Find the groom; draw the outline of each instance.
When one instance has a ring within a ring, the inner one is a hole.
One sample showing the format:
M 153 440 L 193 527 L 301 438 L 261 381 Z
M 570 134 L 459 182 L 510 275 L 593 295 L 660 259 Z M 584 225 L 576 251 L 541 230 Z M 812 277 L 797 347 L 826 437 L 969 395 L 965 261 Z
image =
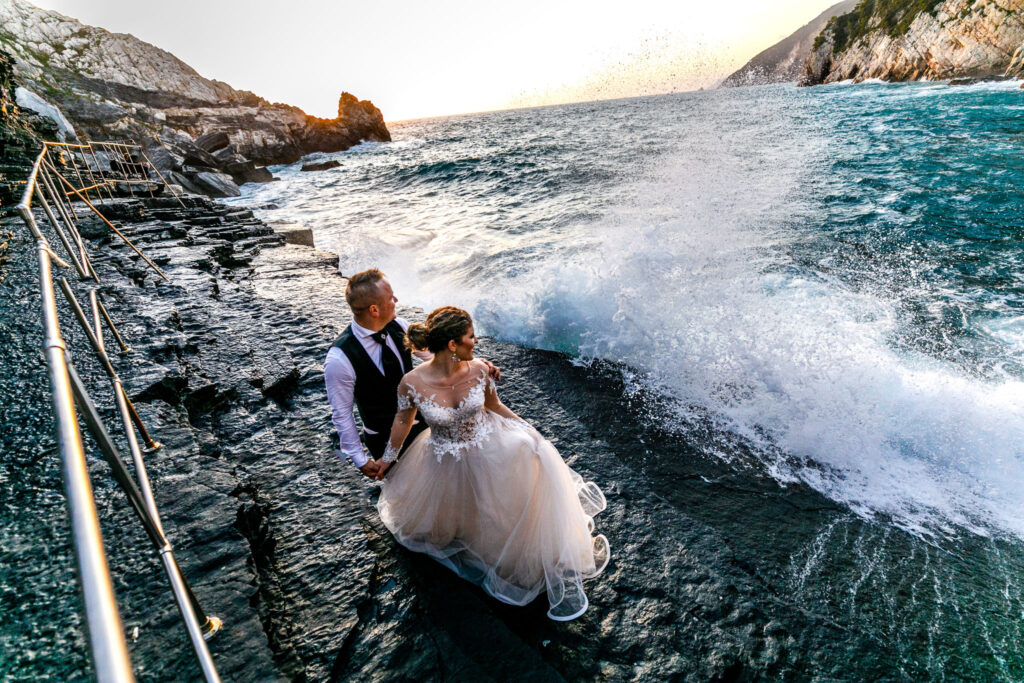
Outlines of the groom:
M 354 319 L 329 349 L 325 360 L 324 375 L 334 425 L 340 437 L 340 455 L 349 458 L 366 477 L 375 477 L 382 466 L 381 458 L 386 448 L 397 409 L 397 389 L 403 375 L 412 369 L 412 353 L 405 347 L 404 338 L 409 322 L 395 315 L 396 298 L 390 284 L 382 272 L 372 269 L 349 276 L 345 297 Z M 403 445 L 403 451 L 427 425 L 417 414 L 417 420 Z M 353 403 L 358 410 L 364 426 L 362 443 L 354 420 Z M 499 380 L 500 372 L 489 363 L 491 377 Z M 416 352 L 423 361 L 433 357 L 430 352 Z M 364 442 L 369 456 L 363 451 Z

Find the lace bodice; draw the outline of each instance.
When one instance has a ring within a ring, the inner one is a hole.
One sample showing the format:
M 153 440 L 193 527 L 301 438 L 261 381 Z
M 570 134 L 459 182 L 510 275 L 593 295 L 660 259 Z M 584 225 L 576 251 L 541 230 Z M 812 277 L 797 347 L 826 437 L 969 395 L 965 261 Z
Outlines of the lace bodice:
M 484 407 L 487 391 L 495 391 L 493 381 L 488 377 L 486 365 L 473 368 L 474 375 L 466 383 L 468 390 L 455 405 L 446 405 L 444 401 L 437 400 L 437 392 L 426 393 L 432 389 L 412 381 L 404 381 L 399 389 L 398 410 L 406 410 L 415 405 L 431 429 L 430 446 L 438 461 L 445 455 L 451 455 L 458 461 L 467 448 L 481 446 L 493 430 L 493 422 L 485 419 Z

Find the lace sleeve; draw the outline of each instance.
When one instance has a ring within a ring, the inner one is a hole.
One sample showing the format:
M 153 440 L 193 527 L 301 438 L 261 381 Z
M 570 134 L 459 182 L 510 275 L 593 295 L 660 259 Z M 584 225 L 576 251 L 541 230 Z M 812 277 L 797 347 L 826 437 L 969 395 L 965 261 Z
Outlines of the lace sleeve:
M 396 449 L 389 441 L 387 445 L 384 453 L 382 457 L 383 462 L 394 462 L 398 457 L 399 453 L 399 449 Z
M 397 397 L 397 409 L 399 412 L 403 411 L 408 410 L 412 407 L 412 403 L 409 397 L 404 394 L 400 392 Z
M 410 385 L 403 381 L 399 386 L 397 392 L 397 411 L 400 412 L 409 410 L 414 407 L 412 394 L 415 392 Z

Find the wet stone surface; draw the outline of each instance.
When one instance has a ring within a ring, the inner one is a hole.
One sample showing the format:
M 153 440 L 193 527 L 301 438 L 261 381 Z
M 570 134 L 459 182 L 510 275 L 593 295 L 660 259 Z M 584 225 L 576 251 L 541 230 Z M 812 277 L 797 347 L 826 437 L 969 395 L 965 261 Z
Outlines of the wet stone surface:
M 612 545 L 612 560 L 605 574 L 587 584 L 592 608 L 573 623 L 546 620 L 544 599 L 522 609 L 499 604 L 437 564 L 397 546 L 375 515 L 375 488 L 331 452 L 329 413 L 321 375 L 324 352 L 348 319 L 335 256 L 289 244 L 246 211 L 187 196 L 184 208 L 169 198 L 121 201 L 103 210 L 168 274 L 165 283 L 116 237 L 92 220 L 87 231 L 110 313 L 135 352 L 115 360 L 144 421 L 164 448 L 146 459 L 165 528 L 199 600 L 226 625 L 209 645 L 224 680 L 824 680 L 913 679 L 923 670 L 878 628 L 865 626 L 839 610 L 790 592 L 792 560 L 837 525 L 881 548 L 888 535 L 801 486 L 784 487 L 751 469 L 703 459 L 682 438 L 650 428 L 653 399 L 626 391 L 619 369 L 605 365 L 579 366 L 563 356 L 484 339 L 478 351 L 504 369 L 503 400 L 552 440 L 574 468 L 603 487 L 609 506 L 595 521 Z M 0 678 L 13 681 L 79 679 L 89 671 L 48 400 L 33 246 L 19 224 L 4 220 L 0 226 L 18 232 L 5 265 L 0 325 L 4 354 L 0 487 Z M 194 680 L 199 676 L 158 562 L 121 493 L 113 488 L 104 463 L 92 457 L 91 469 L 117 594 L 127 632 L 139 680 Z M 60 308 L 73 358 L 110 425 L 114 423 L 109 389 L 65 306 Z M 920 559 L 912 559 L 903 570 L 912 578 Z M 423 312 L 405 308 L 399 313 L 417 320 Z M 84 301 L 85 283 L 73 285 Z

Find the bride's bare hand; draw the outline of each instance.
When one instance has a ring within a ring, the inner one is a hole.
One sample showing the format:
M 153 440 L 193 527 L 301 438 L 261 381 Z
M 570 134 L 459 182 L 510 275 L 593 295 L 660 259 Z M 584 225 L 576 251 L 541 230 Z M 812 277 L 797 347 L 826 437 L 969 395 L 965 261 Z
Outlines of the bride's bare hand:
M 384 478 L 385 474 L 390 467 L 392 463 L 390 462 L 382 462 L 375 476 L 375 480 L 381 480 Z
M 479 359 L 488 367 L 488 375 L 496 382 L 500 381 L 501 377 L 501 372 L 499 368 L 489 361 L 485 359 Z

